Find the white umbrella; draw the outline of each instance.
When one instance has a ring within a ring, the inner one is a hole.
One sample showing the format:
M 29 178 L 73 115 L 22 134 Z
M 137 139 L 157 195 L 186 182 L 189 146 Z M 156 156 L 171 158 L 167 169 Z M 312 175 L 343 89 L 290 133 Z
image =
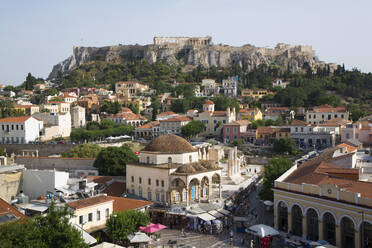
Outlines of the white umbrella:
M 275 204 L 271 201 L 267 200 L 263 202 L 265 203 L 264 204 L 267 206 L 272 206 Z
M 261 224 L 257 224 L 259 225 L 254 225 L 248 228 L 247 230 L 252 232 L 256 234 L 258 236 L 263 237 L 268 236 L 272 236 L 279 235 L 279 232 L 275 229 L 269 226 Z
M 324 245 L 316 246 L 316 248 L 336 248 L 338 247 L 328 244 Z
M 140 232 L 136 232 L 136 233 L 128 235 L 128 237 L 127 237 L 131 244 L 132 243 L 147 243 L 153 240 L 144 233 Z

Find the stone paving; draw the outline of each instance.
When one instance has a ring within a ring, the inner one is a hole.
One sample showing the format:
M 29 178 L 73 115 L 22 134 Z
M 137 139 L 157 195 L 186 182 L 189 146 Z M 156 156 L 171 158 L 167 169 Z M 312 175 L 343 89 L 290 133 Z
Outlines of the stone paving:
M 160 231 L 161 237 L 160 241 L 155 241 L 151 242 L 151 247 L 166 248 L 186 247 L 191 248 L 191 247 L 200 248 L 206 248 L 204 247 L 213 248 L 217 248 L 221 247 L 222 248 L 226 247 L 233 248 L 244 247 L 248 247 L 248 245 L 241 245 L 242 235 L 240 234 L 235 234 L 234 241 L 234 245 L 230 247 L 230 242 L 227 230 L 218 236 L 193 232 L 187 232 L 186 237 L 182 235 L 180 230 L 169 229 L 165 229 Z M 168 244 L 168 240 L 177 241 L 177 244 L 171 245 Z

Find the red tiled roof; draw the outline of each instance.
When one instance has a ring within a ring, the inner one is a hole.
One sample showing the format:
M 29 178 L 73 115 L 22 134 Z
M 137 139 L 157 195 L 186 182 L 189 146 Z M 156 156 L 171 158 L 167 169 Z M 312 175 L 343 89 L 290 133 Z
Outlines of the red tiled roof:
M 258 127 L 256 132 L 258 133 L 256 134 L 271 134 L 275 133 L 275 128 L 271 127 L 264 127 L 260 126 L 261 127 Z
M 151 128 L 155 126 L 157 126 L 161 123 L 158 121 L 153 121 L 151 122 L 146 124 L 138 127 L 135 129 L 147 129 Z
M 203 103 L 206 104 L 214 104 L 214 102 L 210 100 L 207 100 Z
M 17 217 L 22 219 L 29 218 L 23 214 L 19 211 L 13 206 L 11 205 L 1 198 L 0 199 L 0 216 L 7 215 L 7 214 L 11 214 Z
M 177 117 L 173 117 L 165 120 L 161 120 L 160 122 L 178 122 L 191 121 L 191 118 L 183 116 L 175 116 Z
M 353 146 L 345 143 L 340 143 L 342 144 L 337 145 L 337 147 L 342 148 L 344 148 L 345 147 L 349 153 L 351 153 L 357 151 L 358 147 Z
M 291 124 L 291 126 L 309 126 L 310 124 L 304 121 L 300 120 L 294 119 Z
M 224 125 L 224 126 L 231 125 L 246 126 L 250 124 L 251 122 L 247 120 L 237 120 L 239 121 L 235 121 Z
M 121 118 L 125 120 L 147 120 L 146 118 L 139 114 L 129 113 L 117 113 L 119 114 L 114 114 L 109 116 L 109 117 L 114 118 Z
M 79 209 L 96 205 L 107 202 L 112 201 L 108 196 L 100 195 L 102 196 L 99 196 L 83 199 L 70 202 L 67 203 L 68 206 L 73 209 Z
M 88 176 L 85 178 L 89 181 L 87 182 L 92 182 L 92 181 L 99 184 L 106 184 L 107 182 L 112 180 L 113 178 L 114 180 L 114 176 Z
M 137 81 L 120 81 L 116 82 L 116 84 L 120 84 L 118 83 L 123 84 L 129 84 L 133 83 L 131 84 L 136 83 L 140 83 Z
M 225 111 L 214 111 L 212 114 L 212 116 L 219 117 L 226 116 L 227 112 Z
M 332 107 L 329 105 L 322 105 L 320 106 L 314 107 L 313 110 L 315 112 L 333 112 L 331 113 L 336 112 L 346 112 L 346 107 Z
M 108 196 L 109 199 L 114 200 L 113 205 L 113 212 L 118 212 L 130 210 L 133 210 L 145 207 L 153 204 L 151 203 L 153 202 L 148 201 L 132 199 L 128 198 L 116 197 L 112 196 Z
M 122 182 L 113 182 L 102 191 L 102 193 L 104 193 L 108 195 L 109 196 L 114 196 L 121 197 L 126 191 L 126 183 Z
M 28 119 L 32 117 L 33 118 L 37 119 L 38 121 L 38 119 L 32 116 L 20 116 L 18 117 L 8 117 L 0 119 L 1 124 L 2 123 L 13 122 L 24 122 L 28 120 Z

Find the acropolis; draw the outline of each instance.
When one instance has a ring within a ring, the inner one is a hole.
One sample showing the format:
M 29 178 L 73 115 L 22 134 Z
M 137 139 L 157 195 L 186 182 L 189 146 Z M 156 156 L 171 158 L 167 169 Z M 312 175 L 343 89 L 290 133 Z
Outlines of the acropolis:
M 212 37 L 208 36 L 204 37 L 154 37 L 154 45 L 172 44 L 185 45 L 210 45 L 211 43 Z

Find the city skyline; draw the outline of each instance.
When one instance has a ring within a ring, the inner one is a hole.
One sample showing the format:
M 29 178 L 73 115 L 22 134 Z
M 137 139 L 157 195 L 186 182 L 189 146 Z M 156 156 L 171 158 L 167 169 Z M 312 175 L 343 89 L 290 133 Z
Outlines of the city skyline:
M 236 46 L 251 44 L 258 47 L 273 47 L 280 42 L 296 45 L 311 45 L 315 51 L 320 60 L 330 63 L 344 64 L 349 69 L 356 67 L 364 72 L 371 72 L 372 62 L 368 59 L 372 56 L 372 52 L 368 47 L 372 40 L 371 36 L 365 31 L 367 24 L 372 22 L 372 18 L 367 11 L 372 8 L 372 3 L 366 2 L 353 3 L 346 1 L 314 1 L 307 3 L 292 1 L 266 1 L 262 3 L 236 1 L 232 4 L 228 1 L 167 1 L 139 1 L 135 3 L 127 1 L 111 1 L 103 3 L 99 1 L 70 1 L 49 3 L 45 1 L 5 1 L 2 6 L 4 12 L 0 17 L 0 28 L 2 35 L 0 39 L 0 84 L 20 85 L 29 71 L 36 77 L 46 78 L 54 65 L 62 61 L 71 55 L 73 46 L 104 46 L 120 44 L 151 44 L 154 36 L 211 36 L 215 44 L 221 43 Z

